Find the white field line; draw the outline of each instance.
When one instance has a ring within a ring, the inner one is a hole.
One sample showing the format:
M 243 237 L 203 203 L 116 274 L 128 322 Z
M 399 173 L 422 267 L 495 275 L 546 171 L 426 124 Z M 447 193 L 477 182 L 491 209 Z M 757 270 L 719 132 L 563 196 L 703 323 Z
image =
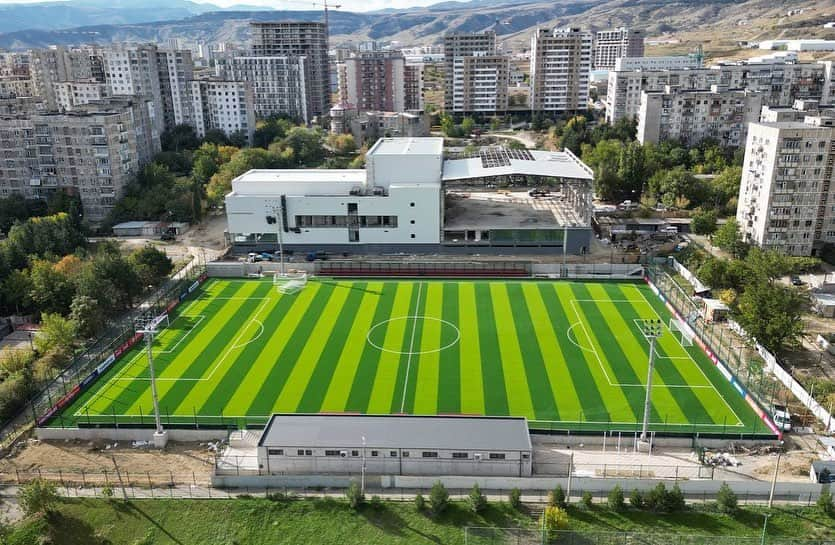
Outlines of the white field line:
M 417 317 L 419 310 L 420 301 L 422 290 L 422 283 L 418 283 L 418 291 L 415 308 L 413 325 L 411 334 L 408 357 L 407 358 L 407 366 L 405 378 L 401 403 L 401 408 L 400 412 L 403 413 L 405 406 L 406 393 L 408 384 L 411 362 L 413 354 L 413 346 L 417 322 Z
M 199 318 L 197 322 L 179 339 L 177 341 L 173 346 L 159 352 L 161 354 L 166 354 L 174 352 L 174 351 L 184 339 L 193 332 L 205 318 L 205 315 L 184 315 L 180 314 L 172 322 L 172 323 L 181 318 Z
M 692 364 L 697 368 L 708 383 L 712 386 L 716 393 L 723 401 L 727 407 L 738 421 L 739 425 L 742 425 L 742 421 L 739 416 L 718 389 L 716 389 L 699 364 L 691 358 Z M 661 317 L 652 305 L 646 298 L 643 292 L 638 291 L 645 302 L 653 311 L 659 319 L 663 319 Z M 684 351 L 689 354 L 685 348 L 678 339 L 676 339 Z M 697 349 L 701 350 L 701 346 Z
M 263 332 L 263 325 L 260 321 L 253 318 L 250 323 L 255 322 L 259 324 L 260 328 L 259 334 L 253 339 L 236 347 L 236 345 L 239 340 L 248 329 L 248 326 L 243 328 L 230 347 L 212 369 L 208 376 L 201 378 L 185 378 L 181 377 L 173 378 L 156 378 L 156 382 L 177 382 L 179 381 L 190 382 L 210 381 L 219 366 L 224 362 L 226 358 L 232 351 L 240 348 L 256 340 L 260 337 Z M 125 372 L 140 357 L 147 354 L 141 350 L 119 373 L 108 381 L 96 395 L 92 397 L 81 407 L 76 411 L 75 416 L 82 416 L 83 412 L 87 409 L 89 405 L 118 382 L 150 381 L 150 377 L 124 377 Z M 272 299 L 268 296 L 263 298 L 251 298 L 263 301 L 256 311 L 254 316 L 258 316 Z

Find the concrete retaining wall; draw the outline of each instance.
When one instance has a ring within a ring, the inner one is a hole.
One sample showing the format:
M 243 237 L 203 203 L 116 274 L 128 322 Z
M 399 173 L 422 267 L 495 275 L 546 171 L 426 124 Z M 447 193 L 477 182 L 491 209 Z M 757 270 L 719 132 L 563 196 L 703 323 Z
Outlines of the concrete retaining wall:
M 775 445 L 779 443 L 778 439 L 770 440 L 762 440 L 741 439 L 737 436 L 729 435 L 723 438 L 681 437 L 666 437 L 654 436 L 653 441 L 653 448 L 690 448 L 703 447 L 713 449 L 727 448 L 730 444 L 750 446 L 757 445 Z M 581 445 L 602 447 L 604 443 L 604 433 L 558 435 L 533 432 L 531 436 L 532 444 L 537 445 L 551 445 L 557 448 L 562 448 Z M 608 449 L 616 450 L 620 438 L 620 449 L 625 450 L 630 450 L 637 439 L 638 433 L 632 432 L 622 432 L 619 437 L 618 432 L 614 432 L 605 436 L 605 444 Z
M 330 476 L 308 475 L 285 475 L 261 476 L 243 475 L 239 476 L 221 475 L 212 475 L 212 486 L 216 487 L 231 488 L 313 488 L 317 487 L 330 488 L 347 488 L 352 481 L 359 482 L 360 476 Z M 382 483 L 383 477 L 371 475 L 366 477 L 366 486 L 370 488 L 381 488 L 386 486 Z
M 76 439 L 88 441 L 93 440 L 120 441 L 152 441 L 155 429 L 111 428 L 36 428 L 35 432 L 38 439 L 45 440 L 72 440 Z M 202 442 L 226 439 L 228 434 L 227 430 L 221 429 L 204 429 L 190 430 L 168 429 L 168 440 L 179 442 Z

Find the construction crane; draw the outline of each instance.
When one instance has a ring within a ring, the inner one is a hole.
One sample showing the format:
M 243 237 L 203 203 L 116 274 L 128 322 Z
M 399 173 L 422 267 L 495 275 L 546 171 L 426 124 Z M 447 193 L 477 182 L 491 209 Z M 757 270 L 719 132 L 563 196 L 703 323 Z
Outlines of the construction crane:
M 329 8 L 338 9 L 343 6 L 340 4 L 328 4 L 328 0 L 324 0 L 321 2 L 314 1 L 294 0 L 283 0 L 283 2 L 296 4 L 301 5 L 311 5 L 323 8 L 324 12 L 324 21 L 327 27 L 329 23 L 329 17 L 328 12 Z

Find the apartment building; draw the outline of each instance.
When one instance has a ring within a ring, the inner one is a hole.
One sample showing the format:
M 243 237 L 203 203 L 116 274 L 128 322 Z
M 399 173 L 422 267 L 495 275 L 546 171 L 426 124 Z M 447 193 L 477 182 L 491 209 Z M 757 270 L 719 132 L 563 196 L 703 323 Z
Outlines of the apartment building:
M 186 124 L 190 121 L 189 113 L 189 93 L 188 82 L 194 79 L 194 65 L 191 52 L 187 50 L 171 49 L 159 49 L 157 53 L 157 66 L 162 102 L 163 123 L 167 129 L 178 124 Z
M 221 130 L 228 136 L 241 132 L 245 134 L 248 142 L 252 142 L 255 128 L 255 117 L 253 88 L 251 83 L 243 81 L 200 80 L 190 82 L 190 91 L 193 126 L 198 136 L 203 137 L 207 131 L 214 129 Z
M 33 96 L 35 91 L 32 79 L 28 76 L 16 75 L 0 75 L 0 98 L 5 98 L 28 97 Z
M 554 112 L 568 112 L 586 109 L 589 95 L 589 72 L 591 68 L 592 42 L 592 33 L 582 31 L 578 28 L 548 29 L 539 29 L 532 35 L 530 62 L 530 102 L 532 111 Z
M 790 106 L 795 99 L 821 99 L 827 102 L 831 80 L 831 62 L 800 63 L 782 58 L 763 59 L 756 62 L 741 62 L 730 64 L 722 64 L 700 69 L 650 70 L 609 71 L 606 104 L 606 119 L 610 124 L 627 117 L 636 118 L 640 109 L 642 92 L 661 91 L 668 87 L 686 90 L 705 90 L 717 85 L 731 89 L 744 89 L 763 94 L 763 104 L 770 106 Z
M 444 36 L 445 98 L 445 111 L 463 113 L 479 111 L 504 111 L 507 106 L 507 86 L 509 70 L 508 58 L 497 54 L 495 31 L 488 30 L 483 32 L 467 33 L 451 33 Z
M 330 103 L 329 63 L 328 50 L 328 29 L 324 23 L 312 22 L 254 22 L 250 25 L 252 55 L 256 57 L 288 57 L 305 58 L 304 80 L 306 87 L 307 110 L 310 117 L 323 116 L 329 111 Z
M 60 111 L 69 111 L 74 109 L 79 106 L 101 101 L 105 99 L 109 96 L 109 90 L 108 85 L 91 79 L 84 81 L 73 81 L 57 82 L 53 84 L 53 89 L 56 108 Z
M 835 243 L 835 186 L 832 182 L 835 157 L 835 118 L 808 116 L 802 121 L 762 122 L 749 124 L 737 214 L 744 241 L 795 256 L 814 256 L 823 243 Z
M 424 110 L 424 95 L 423 91 L 424 79 L 424 63 L 412 63 L 406 62 L 404 66 L 404 94 L 405 110 Z
M 330 110 L 331 124 L 330 129 L 332 134 L 352 134 L 357 146 L 372 145 L 380 138 L 399 137 L 427 137 L 430 133 L 430 126 L 429 117 L 421 110 L 401 112 L 359 111 L 353 108 L 337 104 Z
M 593 68 L 597 70 L 610 70 L 614 69 L 618 58 L 625 57 L 644 57 L 644 36 L 643 31 L 621 27 L 621 28 L 599 31 L 595 34 L 594 42 Z
M 678 56 L 661 56 L 639 57 L 622 57 L 615 60 L 614 71 L 623 71 L 642 70 L 646 71 L 653 70 L 694 69 L 702 68 L 703 66 L 701 57 L 696 55 L 682 55 Z
M 59 190 L 76 192 L 80 196 L 86 219 L 94 222 L 101 221 L 124 193 L 135 172 L 159 150 L 159 138 L 152 129 L 153 107 L 148 99 L 121 99 L 83 106 L 72 112 L 36 113 L 4 116 L 0 121 L 0 197 L 16 193 L 31 198 L 43 198 Z
M 82 80 L 88 80 L 94 77 L 93 63 L 96 53 L 90 49 L 70 49 L 58 46 L 54 46 L 48 49 L 32 50 L 29 54 L 29 67 L 34 93 L 45 101 L 49 109 L 55 109 L 56 105 L 53 84 L 58 82 Z
M 709 90 L 679 90 L 667 86 L 664 91 L 643 92 L 638 118 L 637 139 L 642 143 L 656 143 L 666 140 L 678 140 L 688 146 L 693 146 L 707 138 L 716 139 L 720 145 L 727 147 L 737 147 L 745 143 L 748 123 L 759 121 L 763 98 L 761 94 L 739 89 L 729 90 L 715 85 Z
M 220 78 L 235 81 L 252 83 L 254 98 L 254 111 L 257 118 L 265 118 L 273 115 L 284 114 L 308 124 L 312 120 L 307 93 L 306 74 L 307 61 L 305 57 L 284 56 L 260 56 L 242 55 L 230 58 L 224 71 L 219 71 Z
M 343 60 L 338 72 L 340 102 L 363 111 L 377 110 L 398 112 L 406 110 L 405 83 L 405 59 L 399 51 L 387 51 L 369 50 L 360 52 Z
M 106 79 L 112 96 L 136 96 L 148 98 L 152 101 L 155 112 L 155 130 L 160 134 L 166 129 L 163 101 L 163 88 L 160 83 L 160 76 L 158 66 L 158 48 L 152 44 L 117 44 L 103 50 L 103 65 Z

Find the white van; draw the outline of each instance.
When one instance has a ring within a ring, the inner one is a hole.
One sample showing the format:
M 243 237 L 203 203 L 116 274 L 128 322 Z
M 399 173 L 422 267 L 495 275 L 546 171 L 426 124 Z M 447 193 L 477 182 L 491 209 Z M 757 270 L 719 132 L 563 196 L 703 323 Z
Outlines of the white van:
M 791 422 L 791 415 L 787 407 L 775 404 L 772 408 L 771 416 L 776 426 L 782 431 L 786 432 L 791 431 L 792 427 Z

